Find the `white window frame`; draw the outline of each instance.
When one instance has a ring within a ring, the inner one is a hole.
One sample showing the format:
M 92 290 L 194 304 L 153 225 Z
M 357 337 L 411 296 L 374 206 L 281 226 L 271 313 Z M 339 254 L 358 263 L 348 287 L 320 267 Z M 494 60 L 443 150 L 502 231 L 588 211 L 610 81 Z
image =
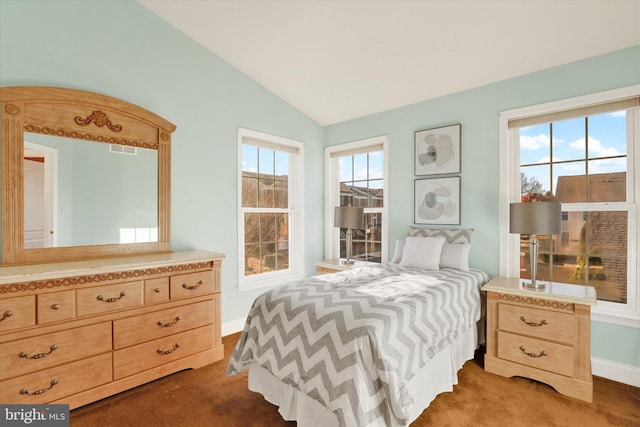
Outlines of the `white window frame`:
M 337 145 L 325 148 L 325 259 L 340 258 L 340 237 L 339 228 L 334 227 L 334 209 L 340 202 L 339 156 L 343 156 L 378 151 L 381 145 L 384 157 L 383 162 L 383 208 L 365 208 L 363 213 L 382 213 L 382 243 L 381 248 L 382 254 L 381 258 L 383 263 L 388 261 L 388 229 L 389 217 L 388 213 L 389 199 L 389 172 L 388 136 L 385 135 Z
M 519 235 L 509 233 L 509 203 L 520 201 L 520 170 L 519 147 L 512 141 L 518 141 L 519 137 L 518 129 L 509 129 L 508 124 L 510 120 L 529 117 L 624 99 L 640 95 L 640 84 L 627 87 L 583 96 L 505 111 L 499 113 L 499 161 L 500 165 L 499 186 L 499 275 L 509 277 L 519 277 Z M 616 210 L 624 205 L 624 210 L 628 210 L 628 227 L 629 239 L 627 249 L 628 253 L 627 304 L 599 301 L 592 309 L 592 320 L 640 328 L 640 260 L 638 260 L 640 241 L 639 205 L 640 201 L 640 165 L 637 160 L 640 145 L 640 107 L 635 107 L 627 110 L 627 171 L 628 177 L 627 202 L 618 204 L 614 203 L 603 203 L 600 210 Z M 580 210 L 580 205 L 566 204 L 570 210 Z
M 237 181 L 238 242 L 238 286 L 240 291 L 248 291 L 283 284 L 305 278 L 304 265 L 305 255 L 304 236 L 304 143 L 290 139 L 272 135 L 244 128 L 237 128 L 237 147 L 238 169 Z M 242 145 L 251 140 L 250 145 L 277 150 L 277 146 L 289 147 L 298 152 L 289 154 L 289 173 L 288 177 L 289 187 L 289 205 L 288 209 L 291 214 L 289 222 L 289 269 L 245 276 L 244 255 L 244 214 L 251 211 L 251 208 L 243 208 L 242 203 Z

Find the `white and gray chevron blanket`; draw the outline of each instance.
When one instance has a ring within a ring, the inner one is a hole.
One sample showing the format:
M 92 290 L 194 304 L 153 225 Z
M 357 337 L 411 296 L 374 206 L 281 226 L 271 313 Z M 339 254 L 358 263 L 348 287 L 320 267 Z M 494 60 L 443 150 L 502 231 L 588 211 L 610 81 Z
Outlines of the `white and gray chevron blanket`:
M 318 401 L 335 414 L 341 426 L 408 425 L 413 401 L 406 384 L 432 357 L 480 319 L 480 286 L 490 279 L 486 273 L 473 269 L 468 272 L 450 269 L 431 271 L 383 263 L 378 267 L 369 267 L 313 277 L 267 291 L 254 301 L 240 339 L 229 362 L 227 375 L 234 375 L 244 370 L 253 360 L 277 378 Z

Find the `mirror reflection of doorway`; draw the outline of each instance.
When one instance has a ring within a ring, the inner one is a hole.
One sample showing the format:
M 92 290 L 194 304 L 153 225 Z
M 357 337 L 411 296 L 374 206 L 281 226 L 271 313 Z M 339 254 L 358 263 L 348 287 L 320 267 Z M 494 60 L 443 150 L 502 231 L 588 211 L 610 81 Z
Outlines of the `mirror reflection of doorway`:
M 56 212 L 57 150 L 52 148 L 25 141 L 24 160 L 24 245 L 25 249 L 48 247 L 56 246 Z

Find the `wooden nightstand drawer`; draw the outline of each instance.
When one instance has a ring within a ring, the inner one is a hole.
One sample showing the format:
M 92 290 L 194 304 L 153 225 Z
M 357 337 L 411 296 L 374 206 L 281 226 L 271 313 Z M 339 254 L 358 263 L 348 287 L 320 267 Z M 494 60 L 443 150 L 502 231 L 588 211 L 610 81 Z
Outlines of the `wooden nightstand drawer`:
M 499 332 L 498 337 L 498 357 L 504 359 L 525 365 L 571 377 L 574 375 L 574 351 L 573 347 L 565 345 L 509 333 L 505 332 Z
M 531 336 L 539 338 L 561 342 L 569 344 L 573 343 L 575 333 L 573 329 L 573 314 L 557 312 L 509 304 L 499 304 L 498 327 L 501 331 L 507 331 Z
M 120 379 L 182 358 L 212 348 L 214 344 L 213 338 L 214 334 L 213 326 L 205 326 L 200 328 L 169 336 L 145 343 L 119 350 L 114 352 L 114 379 Z
M 118 349 L 132 345 L 206 325 L 214 323 L 214 313 L 212 301 L 204 301 L 199 303 L 172 308 L 129 318 L 114 321 L 114 349 Z
M 108 353 L 94 357 L 41 371 L 0 382 L 0 402 L 15 404 L 44 404 L 105 384 L 112 380 L 112 354 Z
M 48 368 L 98 354 L 111 351 L 111 321 L 63 331 L 0 344 L 0 379 L 6 379 Z
M 142 305 L 143 281 L 116 284 L 77 290 L 77 313 L 79 317 L 83 316 L 100 314 L 120 309 L 137 307 Z

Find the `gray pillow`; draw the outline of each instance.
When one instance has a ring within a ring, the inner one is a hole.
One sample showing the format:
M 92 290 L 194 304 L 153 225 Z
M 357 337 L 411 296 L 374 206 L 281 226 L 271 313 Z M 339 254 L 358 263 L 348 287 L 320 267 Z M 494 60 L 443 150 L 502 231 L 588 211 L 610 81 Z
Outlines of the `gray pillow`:
M 471 243 L 471 239 L 474 229 L 439 229 L 419 228 L 410 226 L 409 229 L 408 236 L 436 237 L 441 236 L 445 238 L 446 242 L 451 244 L 462 243 Z

